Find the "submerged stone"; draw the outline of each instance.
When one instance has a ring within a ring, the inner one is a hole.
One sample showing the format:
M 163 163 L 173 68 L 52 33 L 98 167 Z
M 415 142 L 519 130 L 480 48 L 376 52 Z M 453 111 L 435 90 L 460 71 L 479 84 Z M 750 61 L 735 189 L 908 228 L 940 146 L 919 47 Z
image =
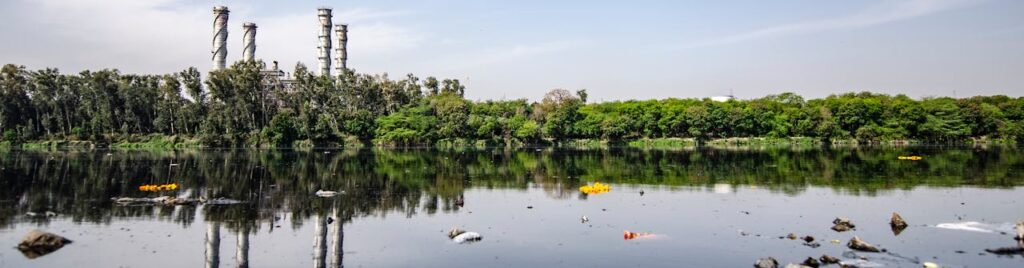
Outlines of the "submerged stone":
M 834 219 L 833 222 L 834 226 L 831 229 L 837 232 L 844 232 L 852 229 L 856 227 L 855 226 L 849 219 L 841 217 Z
M 771 257 L 765 257 L 767 258 L 762 258 L 757 260 L 754 265 L 754 267 L 759 268 L 778 268 L 778 261 L 775 259 Z
M 826 264 L 835 264 L 840 262 L 841 261 L 837 258 L 827 255 L 822 255 L 819 259 L 821 263 Z
M 73 241 L 58 235 L 38 230 L 33 230 L 28 233 L 18 245 L 17 247 L 27 258 L 32 259 L 51 253 L 61 248 L 65 245 L 70 243 Z
M 815 268 L 819 267 L 821 264 L 818 260 L 812 257 L 808 257 L 802 264 L 802 265 L 810 267 Z

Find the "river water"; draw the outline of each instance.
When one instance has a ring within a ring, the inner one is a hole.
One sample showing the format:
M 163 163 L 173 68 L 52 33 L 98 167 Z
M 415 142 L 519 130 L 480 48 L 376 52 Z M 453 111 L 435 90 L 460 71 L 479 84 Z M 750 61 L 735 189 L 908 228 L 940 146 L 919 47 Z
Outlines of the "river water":
M 0 242 L 0 267 L 486 267 L 749 267 L 759 258 L 771 256 L 783 265 L 826 254 L 863 267 L 920 267 L 924 261 L 951 267 L 1022 267 L 1024 255 L 995 255 L 984 250 L 1015 246 L 1013 223 L 1024 218 L 1024 153 L 1010 148 L 875 147 L 839 149 L 708 149 L 652 150 L 627 149 L 407 150 L 364 149 L 360 150 L 8 151 L 0 153 Z M 55 233 L 75 241 L 55 252 L 31 259 L 14 247 L 33 228 Z M 155 197 L 164 195 L 191 198 L 238 200 L 241 204 L 165 205 L 118 205 L 111 197 Z M 482 234 L 479 242 L 456 244 L 446 234 L 454 227 Z M 883 253 L 854 252 L 845 246 L 854 235 L 887 251 Z M 899 212 L 910 226 L 896 235 L 888 224 L 892 212 Z M 837 216 L 851 219 L 857 228 L 841 233 L 829 229 Z M 178 189 L 158 192 L 140 192 L 139 185 L 178 183 Z M 597 182 L 611 185 L 607 193 L 584 194 L 579 187 Z M 789 234 L 815 237 L 816 248 L 784 237 Z M 335 197 L 317 197 L 317 190 L 339 191 Z M 924 156 L 920 161 L 898 160 L 903 155 Z M 640 233 L 635 239 L 625 239 L 624 231 Z

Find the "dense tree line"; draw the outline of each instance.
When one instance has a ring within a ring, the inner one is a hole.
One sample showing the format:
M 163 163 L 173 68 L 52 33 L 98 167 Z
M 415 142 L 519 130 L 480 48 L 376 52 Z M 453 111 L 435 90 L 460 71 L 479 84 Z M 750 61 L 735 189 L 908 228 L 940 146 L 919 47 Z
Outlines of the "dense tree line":
M 719 102 L 708 99 L 684 99 L 640 100 L 588 103 L 586 91 L 552 90 L 536 103 L 525 99 L 471 102 L 463 97 L 466 87 L 454 79 L 419 78 L 411 74 L 396 80 L 385 75 L 366 75 L 349 71 L 334 77 L 315 75 L 300 63 L 293 71 L 294 82 L 285 88 L 265 78 L 261 62 L 238 62 L 229 68 L 210 72 L 203 81 L 195 68 L 167 75 L 125 75 L 116 70 L 84 71 L 77 74 L 62 74 L 54 69 L 32 71 L 9 63 L 0 70 L 0 132 L 3 140 L 12 143 L 54 139 L 110 142 L 130 136 L 156 134 L 195 138 L 209 146 L 289 146 L 298 141 L 311 145 L 329 145 L 357 141 L 387 145 L 427 145 L 450 142 L 467 142 L 491 144 L 535 144 L 577 139 L 626 140 L 668 138 L 694 138 L 698 140 L 738 137 L 809 137 L 825 140 L 850 139 L 865 141 L 916 140 L 930 142 L 955 142 L 978 138 L 1018 141 L 1024 139 L 1024 97 L 980 96 L 960 99 L 944 97 L 919 99 L 862 92 L 807 100 L 791 92 L 754 99 Z

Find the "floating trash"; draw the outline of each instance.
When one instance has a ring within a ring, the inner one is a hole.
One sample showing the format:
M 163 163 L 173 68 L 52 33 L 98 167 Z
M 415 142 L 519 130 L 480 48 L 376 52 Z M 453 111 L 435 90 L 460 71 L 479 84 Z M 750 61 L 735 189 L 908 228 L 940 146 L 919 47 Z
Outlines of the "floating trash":
M 179 187 L 177 183 L 169 183 L 171 184 L 153 185 L 143 185 L 138 188 L 141 191 L 147 192 L 151 192 L 166 191 L 175 190 Z
M 921 160 L 924 158 L 920 156 L 898 156 L 898 159 L 901 160 L 905 160 L 916 161 Z
M 315 196 L 316 195 L 320 197 L 333 197 L 339 194 L 339 192 L 335 191 L 331 191 L 319 190 L 315 192 Z
M 600 194 L 610 192 L 611 189 L 609 185 L 598 182 L 596 182 L 592 185 L 588 185 L 582 186 L 578 189 L 582 192 L 588 194 Z
M 655 234 L 642 232 L 631 232 L 627 230 L 628 231 L 624 231 L 624 240 L 642 239 L 651 238 L 655 238 L 656 236 Z
M 460 228 L 454 228 L 449 231 L 448 237 L 454 242 L 458 244 L 470 243 L 482 240 L 482 235 L 476 232 L 471 232 L 459 229 Z

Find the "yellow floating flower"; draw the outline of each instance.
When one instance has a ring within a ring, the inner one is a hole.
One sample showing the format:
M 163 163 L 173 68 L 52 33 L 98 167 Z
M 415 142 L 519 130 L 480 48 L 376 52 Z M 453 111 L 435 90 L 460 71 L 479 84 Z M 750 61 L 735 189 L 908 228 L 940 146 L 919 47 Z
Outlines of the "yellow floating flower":
M 901 160 L 907 160 L 916 161 L 921 160 L 924 158 L 920 156 L 898 156 L 898 159 Z

